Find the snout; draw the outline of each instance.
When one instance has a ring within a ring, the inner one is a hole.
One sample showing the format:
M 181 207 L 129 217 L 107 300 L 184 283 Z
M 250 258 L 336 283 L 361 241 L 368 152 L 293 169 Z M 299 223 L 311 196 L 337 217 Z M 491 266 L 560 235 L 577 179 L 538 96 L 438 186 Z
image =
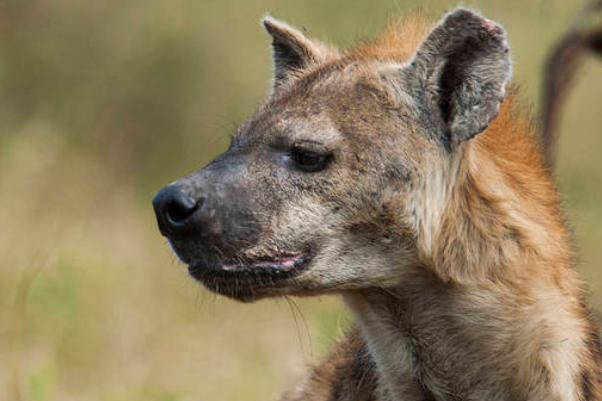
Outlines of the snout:
M 152 201 L 161 234 L 166 237 L 176 256 L 187 265 L 190 274 L 210 290 L 240 300 L 251 300 L 261 296 L 262 290 L 280 285 L 298 275 L 307 268 L 314 255 L 313 248 L 309 243 L 286 243 L 279 247 L 272 242 L 267 246 L 261 242 L 271 231 L 268 216 L 278 208 L 279 197 L 269 198 L 269 206 L 264 195 L 265 191 L 255 191 L 249 185 L 248 176 L 240 174 L 236 164 L 220 162 L 208 166 L 176 181 L 159 191 Z
M 160 231 L 165 236 L 176 236 L 190 233 L 193 229 L 199 225 L 203 213 L 204 199 L 202 196 L 188 193 L 176 185 L 171 185 L 164 188 L 157 193 L 153 200 L 153 204 Z
M 258 230 L 248 201 L 249 197 L 242 187 L 211 182 L 207 177 L 206 171 L 201 170 L 160 190 L 153 199 L 153 205 L 160 231 L 163 236 L 167 237 L 172 247 L 180 259 L 188 263 L 220 257 L 233 257 L 236 251 L 255 242 Z

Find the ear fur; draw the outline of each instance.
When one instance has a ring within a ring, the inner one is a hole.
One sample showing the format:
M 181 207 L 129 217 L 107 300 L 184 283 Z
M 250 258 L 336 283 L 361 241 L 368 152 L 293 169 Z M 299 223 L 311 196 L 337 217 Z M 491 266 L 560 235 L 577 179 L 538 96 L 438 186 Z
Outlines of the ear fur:
M 274 69 L 274 90 L 285 84 L 291 79 L 292 73 L 305 69 L 313 65 L 319 64 L 325 61 L 331 56 L 337 54 L 336 50 L 331 49 L 320 43 L 308 39 L 298 30 L 285 23 L 270 16 L 265 16 L 262 20 L 262 24 L 267 32 L 272 38 Z
M 431 32 L 419 47 L 406 72 L 406 81 L 415 96 L 422 99 L 427 113 L 434 118 L 438 129 L 436 135 L 452 148 L 482 132 L 497 115 L 506 92 L 505 87 L 511 76 L 511 61 L 505 32 L 501 26 L 471 10 L 461 8 L 449 13 Z

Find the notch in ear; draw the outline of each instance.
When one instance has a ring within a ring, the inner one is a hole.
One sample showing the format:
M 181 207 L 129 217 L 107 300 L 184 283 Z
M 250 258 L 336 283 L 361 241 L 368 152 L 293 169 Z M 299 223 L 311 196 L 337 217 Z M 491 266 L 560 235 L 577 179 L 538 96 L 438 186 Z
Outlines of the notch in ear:
M 293 73 L 298 72 L 314 65 L 317 65 L 326 61 L 330 58 L 338 55 L 337 51 L 321 43 L 308 39 L 298 30 L 283 22 L 269 16 L 262 18 L 262 23 L 266 31 L 272 38 L 274 69 L 274 90 L 290 81 L 293 77 Z
M 419 47 L 407 70 L 406 82 L 415 94 L 424 101 L 427 111 L 438 129 L 436 134 L 453 148 L 459 144 L 472 138 L 487 128 L 491 121 L 497 116 L 506 92 L 505 87 L 511 76 L 511 61 L 505 32 L 502 27 L 473 11 L 461 8 L 449 13 L 431 32 Z

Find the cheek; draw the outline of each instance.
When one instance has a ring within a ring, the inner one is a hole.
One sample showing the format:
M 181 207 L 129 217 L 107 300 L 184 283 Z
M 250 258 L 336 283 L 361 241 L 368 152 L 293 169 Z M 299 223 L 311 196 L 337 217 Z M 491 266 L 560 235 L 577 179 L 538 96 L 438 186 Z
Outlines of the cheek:
M 289 200 L 283 203 L 283 207 L 278 214 L 273 216 L 272 222 L 273 230 L 285 239 L 295 240 L 296 239 L 322 236 L 331 234 L 334 229 L 336 221 L 332 208 L 318 201 L 312 197 L 300 197 L 294 200 Z
M 370 286 L 394 286 L 411 274 L 412 268 L 416 263 L 417 259 L 413 248 L 402 242 L 393 245 L 371 240 L 355 235 L 326 237 L 320 244 L 319 252 L 315 257 L 312 266 L 299 280 L 309 282 L 318 287 L 344 286 L 348 288 L 360 288 Z

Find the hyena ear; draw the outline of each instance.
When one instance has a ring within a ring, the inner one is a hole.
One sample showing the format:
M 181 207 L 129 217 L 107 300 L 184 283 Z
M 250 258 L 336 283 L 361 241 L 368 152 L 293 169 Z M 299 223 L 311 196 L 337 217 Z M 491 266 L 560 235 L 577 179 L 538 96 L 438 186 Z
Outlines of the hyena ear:
M 505 32 L 502 27 L 472 11 L 465 9 L 457 9 L 449 14 L 436 26 L 419 47 L 407 70 L 407 82 L 416 96 L 423 99 L 429 116 L 434 119 L 435 126 L 439 128 L 437 134 L 453 148 L 458 144 L 470 139 L 484 130 L 499 113 L 500 105 L 505 96 L 505 87 L 511 76 L 511 61 Z
M 262 23 L 266 31 L 272 38 L 273 56 L 275 73 L 274 74 L 274 89 L 276 89 L 290 80 L 293 73 L 321 63 L 327 60 L 328 58 L 336 55 L 337 51 L 322 44 L 308 39 L 301 32 L 285 23 L 269 16 L 262 18 Z

